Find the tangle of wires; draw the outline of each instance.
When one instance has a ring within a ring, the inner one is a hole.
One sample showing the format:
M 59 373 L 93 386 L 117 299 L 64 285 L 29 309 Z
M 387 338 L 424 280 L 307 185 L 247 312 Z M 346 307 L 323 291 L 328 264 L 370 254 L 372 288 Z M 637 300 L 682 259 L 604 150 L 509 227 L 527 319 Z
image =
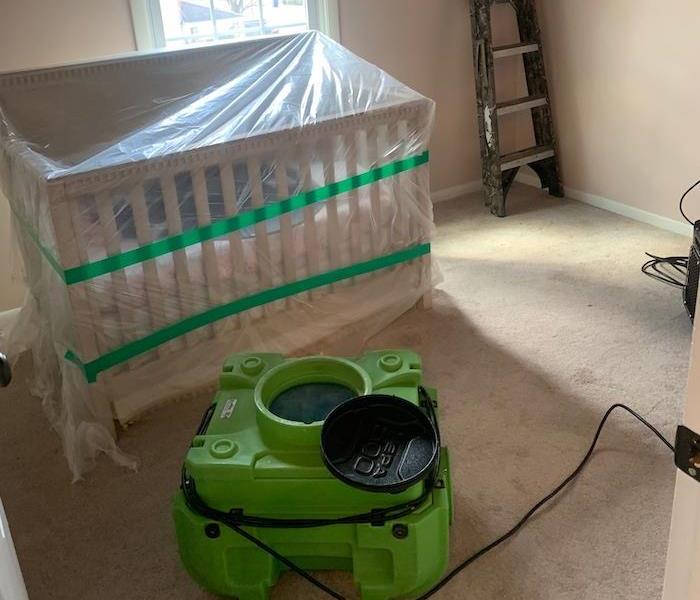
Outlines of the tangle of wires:
M 641 269 L 642 273 L 659 282 L 683 291 L 686 287 L 688 272 L 689 259 L 685 256 L 680 256 L 660 257 L 649 253 L 645 253 L 649 260 L 644 263 Z M 679 210 L 684 219 L 692 225 L 696 224 L 688 217 L 684 209 L 684 204 L 686 199 L 690 193 L 700 186 L 700 179 L 688 189 L 682 196 L 679 202 Z
M 686 286 L 689 260 L 687 256 L 682 256 L 660 257 L 649 253 L 645 253 L 649 260 L 642 265 L 641 271 L 649 277 L 666 285 L 683 290 Z

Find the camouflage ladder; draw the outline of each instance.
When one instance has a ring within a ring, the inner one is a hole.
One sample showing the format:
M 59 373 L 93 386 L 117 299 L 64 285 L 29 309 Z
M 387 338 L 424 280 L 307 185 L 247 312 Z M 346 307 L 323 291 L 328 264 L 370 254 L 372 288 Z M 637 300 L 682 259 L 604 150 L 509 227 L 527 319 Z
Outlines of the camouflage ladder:
M 506 196 L 520 168 L 527 164 L 538 174 L 543 189 L 547 187 L 551 196 L 563 197 L 563 190 L 559 173 L 557 148 L 554 132 L 540 33 L 534 0 L 470 0 L 478 120 L 481 145 L 483 183 L 486 191 L 486 203 L 494 214 L 503 218 L 506 214 Z M 500 152 L 498 121 L 500 116 L 527 110 L 531 111 L 536 146 L 505 155 Z M 497 101 L 494 70 L 494 61 L 516 56 L 523 59 L 528 89 L 528 96 L 506 101 Z M 491 11 L 493 2 L 501 4 L 509 3 L 516 13 L 521 42 L 495 48 L 492 44 Z

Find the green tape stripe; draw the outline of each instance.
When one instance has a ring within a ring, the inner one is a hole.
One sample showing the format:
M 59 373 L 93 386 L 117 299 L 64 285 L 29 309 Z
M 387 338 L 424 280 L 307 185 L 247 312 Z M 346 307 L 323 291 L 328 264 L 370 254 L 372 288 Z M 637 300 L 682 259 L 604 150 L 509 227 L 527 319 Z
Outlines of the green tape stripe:
M 279 202 L 262 207 L 192 230 L 145 245 L 132 250 L 66 270 L 64 276 L 66 283 L 72 285 L 94 278 L 198 244 L 256 224 L 331 198 L 413 169 L 429 162 L 429 151 L 421 154 L 378 167 L 364 173 L 306 192 L 293 196 Z
M 315 275 L 308 278 L 248 296 L 192 316 L 159 330 L 141 339 L 131 342 L 88 363 L 83 363 L 71 350 L 66 353 L 65 358 L 80 366 L 89 382 L 95 382 L 99 373 L 149 351 L 169 341 L 217 321 L 251 309 L 313 289 L 413 260 L 430 253 L 430 244 L 426 243 L 364 262 Z

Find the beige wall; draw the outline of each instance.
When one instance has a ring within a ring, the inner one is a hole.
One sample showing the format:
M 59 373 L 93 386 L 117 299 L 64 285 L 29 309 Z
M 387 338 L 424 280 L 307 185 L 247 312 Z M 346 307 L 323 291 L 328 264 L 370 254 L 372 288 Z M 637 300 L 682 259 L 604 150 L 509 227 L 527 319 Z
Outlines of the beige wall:
M 700 2 L 696 0 L 675 0 L 671 3 L 651 0 L 538 0 L 546 50 L 565 184 L 572 188 L 594 194 L 681 221 L 677 208 L 679 195 L 700 177 L 700 34 Z M 687 204 L 700 219 L 700 196 Z
M 51 65 L 91 57 L 96 57 L 128 51 L 135 48 L 128 0 L 0 0 L 0 71 Z

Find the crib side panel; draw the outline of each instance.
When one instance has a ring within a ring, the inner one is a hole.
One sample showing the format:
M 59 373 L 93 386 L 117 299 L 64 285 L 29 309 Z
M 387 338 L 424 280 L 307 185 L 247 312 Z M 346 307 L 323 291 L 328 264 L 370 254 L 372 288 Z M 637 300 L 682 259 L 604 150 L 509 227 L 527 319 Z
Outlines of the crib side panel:
M 86 189 L 74 190 L 64 203 L 69 209 L 54 214 L 54 225 L 70 243 L 61 252 L 66 268 L 108 264 L 108 269 L 69 285 L 72 305 L 90 340 L 75 345 L 82 361 L 98 363 L 97 379 L 112 387 L 117 418 L 127 420 L 152 401 L 145 390 L 154 376 L 180 390 L 188 390 L 188 376 L 203 377 L 202 360 L 218 365 L 228 351 L 308 349 L 350 330 L 361 341 L 428 294 L 433 282 L 429 255 L 381 266 L 383 259 L 430 242 L 433 232 L 426 136 L 419 131 L 427 117 L 418 113 L 385 111 L 373 118 L 347 119 L 278 137 L 273 143 L 255 140 L 237 145 L 235 152 L 213 152 L 194 162 L 179 158 L 164 166 L 154 165 L 125 177 L 97 181 Z

